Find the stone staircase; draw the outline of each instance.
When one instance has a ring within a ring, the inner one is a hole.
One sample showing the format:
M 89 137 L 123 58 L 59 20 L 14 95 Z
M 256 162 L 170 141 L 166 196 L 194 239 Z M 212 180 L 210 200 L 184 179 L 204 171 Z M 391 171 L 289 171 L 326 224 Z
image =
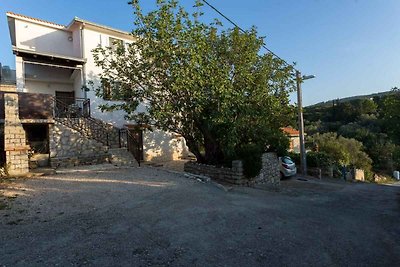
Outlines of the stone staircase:
M 88 138 L 93 139 L 111 148 L 120 148 L 120 129 L 102 121 L 91 117 L 81 117 L 79 118 L 55 118 L 56 121 L 74 130 L 79 132 Z
M 125 148 L 113 148 L 108 150 L 108 152 L 110 156 L 109 160 L 111 164 L 118 166 L 125 166 L 138 167 L 139 165 L 138 163 L 131 153 Z
M 65 130 L 70 129 L 80 134 L 81 137 L 77 137 L 78 140 L 88 139 L 105 147 L 105 152 L 108 156 L 109 162 L 115 165 L 122 166 L 139 166 L 133 155 L 127 150 L 129 137 L 129 131 L 126 129 L 121 129 L 103 121 L 92 117 L 90 117 L 90 108 L 87 110 L 90 105 L 90 101 L 84 99 L 82 109 L 73 109 L 74 112 L 69 112 L 71 106 L 54 98 L 55 114 L 54 118 L 57 123 L 66 127 Z M 87 148 L 86 147 L 85 151 L 94 149 Z

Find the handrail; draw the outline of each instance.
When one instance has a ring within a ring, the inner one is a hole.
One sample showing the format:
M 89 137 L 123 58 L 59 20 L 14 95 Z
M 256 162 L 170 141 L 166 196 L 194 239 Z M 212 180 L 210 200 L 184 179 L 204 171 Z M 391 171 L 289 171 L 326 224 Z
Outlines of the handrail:
M 71 106 L 57 98 L 53 97 L 54 113 L 54 119 L 65 126 L 75 130 L 87 137 L 95 140 L 109 147 L 116 147 L 129 149 L 128 141 L 135 142 L 135 138 L 127 128 L 119 128 L 109 125 L 102 121 L 92 117 L 90 117 L 90 108 L 88 114 L 83 113 L 83 108 L 78 112 L 68 112 Z M 82 103 L 90 107 L 90 101 L 87 99 L 77 99 L 87 101 Z M 141 159 L 134 155 L 135 159 L 140 163 Z M 76 101 L 76 98 L 69 98 L 72 100 Z

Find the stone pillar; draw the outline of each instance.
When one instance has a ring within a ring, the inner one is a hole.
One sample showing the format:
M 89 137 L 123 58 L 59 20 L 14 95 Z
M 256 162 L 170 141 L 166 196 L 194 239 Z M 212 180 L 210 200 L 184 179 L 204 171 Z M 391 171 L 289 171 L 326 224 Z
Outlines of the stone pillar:
M 232 170 L 239 176 L 243 176 L 243 164 L 241 160 L 235 160 L 233 161 L 232 162 Z
M 4 150 L 5 148 L 7 167 L 8 175 L 13 176 L 26 175 L 29 171 L 29 159 L 28 155 L 29 147 L 26 143 L 26 135 L 19 118 L 18 98 L 18 94 L 14 93 L 4 93 L 5 106 L 4 140 Z
M 274 153 L 264 153 L 262 156 L 262 168 L 259 175 L 256 178 L 256 183 L 259 183 L 267 185 L 269 189 L 275 190 L 279 190 L 280 188 L 280 178 L 279 161 L 277 155 Z
M 354 169 L 354 179 L 358 181 L 365 181 L 365 175 L 364 170 L 358 169 Z

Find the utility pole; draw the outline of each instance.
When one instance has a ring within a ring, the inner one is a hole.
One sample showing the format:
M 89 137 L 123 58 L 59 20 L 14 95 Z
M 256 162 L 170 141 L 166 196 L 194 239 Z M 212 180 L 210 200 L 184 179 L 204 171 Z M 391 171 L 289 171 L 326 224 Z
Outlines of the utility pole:
M 300 150 L 301 166 L 301 170 L 303 175 L 307 175 L 307 165 L 305 145 L 304 136 L 304 122 L 303 117 L 302 98 L 302 94 L 301 85 L 302 81 L 301 72 L 296 70 L 297 95 L 298 101 L 298 117 L 299 129 L 300 137 L 299 135 L 300 141 Z

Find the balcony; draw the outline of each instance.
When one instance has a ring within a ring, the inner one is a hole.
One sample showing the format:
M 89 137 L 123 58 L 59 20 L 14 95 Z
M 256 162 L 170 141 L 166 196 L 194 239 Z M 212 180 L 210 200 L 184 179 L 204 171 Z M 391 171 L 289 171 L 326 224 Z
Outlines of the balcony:
M 65 98 L 55 97 L 49 94 L 29 93 L 24 93 L 18 92 L 19 100 L 19 117 L 22 122 L 27 121 L 35 122 L 38 121 L 50 121 L 56 118 L 75 118 L 90 117 L 90 99 L 74 98 Z M 0 119 L 4 120 L 5 116 L 5 105 L 4 96 L 5 92 L 0 92 Z

